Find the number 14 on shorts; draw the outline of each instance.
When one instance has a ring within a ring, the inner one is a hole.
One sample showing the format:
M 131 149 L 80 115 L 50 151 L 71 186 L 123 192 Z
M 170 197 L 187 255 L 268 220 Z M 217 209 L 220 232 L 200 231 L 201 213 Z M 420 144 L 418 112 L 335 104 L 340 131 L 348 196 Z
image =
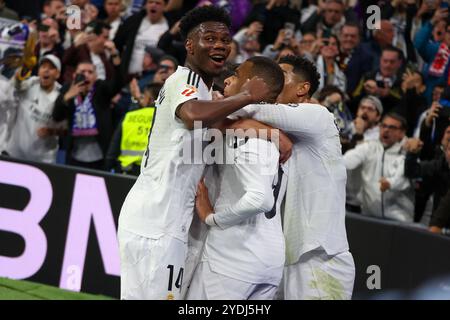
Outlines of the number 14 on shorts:
M 167 268 L 169 270 L 168 289 L 169 293 L 167 297 L 167 300 L 174 300 L 174 297 L 172 293 L 173 289 L 173 285 L 175 285 L 175 288 L 180 290 L 179 291 L 181 292 L 183 278 L 184 268 L 180 268 L 178 272 L 176 279 L 174 284 L 174 266 L 172 265 L 168 265 Z

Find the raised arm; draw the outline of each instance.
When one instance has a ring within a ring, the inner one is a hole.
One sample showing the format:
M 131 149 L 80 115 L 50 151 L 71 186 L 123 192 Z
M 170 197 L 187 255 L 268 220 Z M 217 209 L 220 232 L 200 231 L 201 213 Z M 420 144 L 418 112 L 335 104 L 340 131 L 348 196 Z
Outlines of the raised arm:
M 278 165 L 278 158 L 276 150 L 272 145 L 265 143 L 258 143 L 258 148 L 250 151 L 243 152 L 239 152 L 238 158 L 232 166 L 240 180 L 245 192 L 245 194 L 235 203 L 215 211 L 209 201 L 207 189 L 203 182 L 200 183 L 196 199 L 196 209 L 200 219 L 209 225 L 226 229 L 258 214 L 270 211 L 273 207 L 274 203 L 274 198 L 272 189 L 272 185 Z M 264 145 L 269 147 L 273 150 L 264 149 Z M 261 158 L 258 154 L 265 155 Z M 273 174 L 268 174 L 268 172 L 273 172 Z
M 270 126 L 266 124 L 253 119 L 246 119 L 241 119 L 235 120 L 233 121 L 231 120 L 224 123 L 225 127 L 220 129 L 223 131 L 227 129 L 232 129 L 237 133 L 242 132 L 246 137 L 249 132 L 256 133 L 256 137 L 273 142 L 279 150 L 280 154 L 280 162 L 283 163 L 287 161 L 290 157 L 292 153 L 293 143 L 291 139 L 281 130 Z
M 176 112 L 177 117 L 182 120 L 185 125 L 188 129 L 194 129 L 194 121 L 201 121 L 203 127 L 208 127 L 226 118 L 227 116 L 249 104 L 256 103 L 264 100 L 271 93 L 267 84 L 260 77 L 254 77 L 243 86 L 240 93 L 222 100 L 210 101 L 204 101 L 193 99 L 186 101 L 178 106 Z

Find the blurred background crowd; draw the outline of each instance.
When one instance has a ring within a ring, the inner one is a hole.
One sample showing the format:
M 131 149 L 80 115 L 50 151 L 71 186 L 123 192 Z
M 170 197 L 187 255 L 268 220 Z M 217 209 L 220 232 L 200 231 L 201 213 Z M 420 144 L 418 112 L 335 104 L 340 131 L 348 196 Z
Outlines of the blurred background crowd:
M 321 77 L 320 87 L 313 97 L 333 113 L 341 133 L 342 150 L 348 172 L 347 195 L 347 211 L 409 223 L 419 223 L 436 233 L 447 233 L 450 226 L 450 72 L 450 29 L 449 4 L 444 0 L 404 0 L 382 1 L 356 0 L 126 0 L 35 0 L 0 0 L 0 150 L 4 156 L 27 160 L 63 164 L 124 174 L 137 175 L 155 112 L 154 102 L 166 79 L 183 64 L 186 56 L 183 40 L 179 33 L 179 20 L 188 10 L 200 5 L 213 5 L 225 8 L 232 17 L 232 50 L 228 60 L 227 72 L 215 82 L 215 91 L 223 90 L 223 81 L 238 64 L 253 56 L 261 55 L 277 60 L 286 55 L 300 55 L 314 62 Z M 81 9 L 81 26 L 72 29 L 67 7 L 74 4 Z M 380 19 L 374 29 L 366 23 L 371 14 L 366 9 L 375 4 L 380 10 Z

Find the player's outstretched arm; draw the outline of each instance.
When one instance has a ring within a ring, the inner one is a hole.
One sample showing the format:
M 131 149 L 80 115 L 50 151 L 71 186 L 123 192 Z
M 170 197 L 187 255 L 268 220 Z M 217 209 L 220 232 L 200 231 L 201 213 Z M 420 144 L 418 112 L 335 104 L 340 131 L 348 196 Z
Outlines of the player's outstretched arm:
M 273 207 L 275 201 L 272 188 L 272 183 L 274 179 L 278 165 L 278 153 L 273 146 L 274 151 L 265 148 L 270 148 L 267 143 L 264 144 L 258 144 L 258 148 L 254 150 L 243 151 L 237 154 L 238 157 L 233 165 L 236 175 L 240 180 L 245 192 L 243 196 L 235 203 L 233 203 L 219 211 L 215 211 L 209 201 L 206 186 L 202 183 L 199 184 L 196 200 L 196 210 L 199 217 L 202 221 L 209 225 L 225 229 L 238 224 L 248 219 L 257 214 L 270 211 Z
M 265 100 L 270 97 L 271 91 L 262 78 L 254 77 L 245 84 L 243 85 L 241 90 L 237 95 L 226 98 L 227 99 L 212 101 L 190 100 L 178 106 L 176 113 L 178 117 L 183 121 L 186 127 L 190 130 L 194 128 L 194 121 L 201 121 L 203 127 L 208 127 L 222 120 L 232 113 L 240 109 L 249 104 L 258 103 Z
M 280 154 L 280 163 L 285 163 L 289 159 L 292 154 L 292 150 L 293 144 L 292 140 L 282 131 L 276 128 L 274 128 L 266 124 L 253 119 L 237 119 L 239 120 L 229 121 L 225 124 L 227 129 L 231 129 L 236 130 L 240 129 L 244 131 L 251 130 L 255 130 L 258 138 L 262 139 L 266 139 L 272 142 L 276 145 L 279 150 Z

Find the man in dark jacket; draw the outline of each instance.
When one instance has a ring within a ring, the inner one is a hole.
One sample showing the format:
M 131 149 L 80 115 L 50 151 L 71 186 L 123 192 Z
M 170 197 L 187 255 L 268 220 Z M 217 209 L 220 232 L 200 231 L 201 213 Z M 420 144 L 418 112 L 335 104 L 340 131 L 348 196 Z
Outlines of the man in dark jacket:
M 65 84 L 72 81 L 74 71 L 80 61 L 90 61 L 96 66 L 97 72 L 96 72 L 99 79 L 111 79 L 114 75 L 114 65 L 109 58 L 113 59 L 118 56 L 107 52 L 111 50 L 115 51 L 114 45 L 113 41 L 109 41 L 109 35 L 110 25 L 100 21 L 95 21 L 88 25 L 86 29 L 86 34 L 81 44 L 72 45 L 65 53 L 63 58 L 64 72 L 63 79 Z
M 142 70 L 143 61 L 146 47 L 151 46 L 156 47 L 161 35 L 169 29 L 169 24 L 167 20 L 164 16 L 164 10 L 167 0 L 147 0 L 145 4 L 145 9 L 129 17 L 119 28 L 115 37 L 114 41 L 118 50 L 122 53 L 125 60 L 130 59 L 131 63 L 127 72 L 134 75 L 139 74 Z
M 341 53 L 338 58 L 339 62 L 339 65 L 344 72 L 347 79 L 347 92 L 350 96 L 354 91 L 363 75 L 371 71 L 371 64 L 370 53 L 363 49 L 360 43 L 360 36 L 361 32 L 358 24 L 348 22 L 341 27 L 340 38 L 340 49 Z
M 388 113 L 394 109 L 399 103 L 402 97 L 401 85 L 402 81 L 402 68 L 404 59 L 403 54 L 400 50 L 392 46 L 388 46 L 382 50 L 382 53 L 378 69 L 365 75 L 360 81 L 353 93 L 353 104 L 350 108 L 354 111 L 361 98 L 367 95 L 377 96 L 381 101 L 384 108 L 384 114 Z
M 404 146 L 408 152 L 405 161 L 405 176 L 411 179 L 417 179 L 422 180 L 422 188 L 427 189 L 423 191 L 429 194 L 433 193 L 434 198 L 433 203 L 433 214 L 438 207 L 442 198 L 448 191 L 450 184 L 450 138 L 441 145 L 442 152 L 436 155 L 435 159 L 419 162 L 418 159 L 418 153 L 420 152 L 422 145 L 420 139 L 418 143 L 410 143 Z M 412 140 L 418 140 L 418 139 L 409 139 Z
M 450 231 L 450 191 L 449 189 L 443 198 L 442 198 L 438 207 L 434 212 L 431 218 L 429 230 L 434 233 L 441 234 L 444 228 Z

